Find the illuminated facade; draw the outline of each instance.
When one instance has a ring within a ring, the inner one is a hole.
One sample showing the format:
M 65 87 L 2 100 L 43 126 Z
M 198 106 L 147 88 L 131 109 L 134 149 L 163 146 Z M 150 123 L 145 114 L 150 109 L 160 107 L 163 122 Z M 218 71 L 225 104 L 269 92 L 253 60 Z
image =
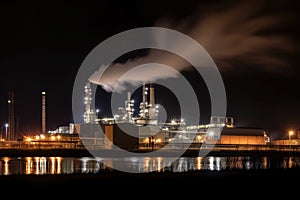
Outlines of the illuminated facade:
M 96 123 L 96 121 L 97 115 L 96 117 L 97 112 L 91 108 L 92 102 L 92 91 L 91 86 L 89 80 L 86 84 L 84 89 L 85 93 L 84 102 L 85 106 L 84 119 L 84 123 L 88 124 L 92 124 Z

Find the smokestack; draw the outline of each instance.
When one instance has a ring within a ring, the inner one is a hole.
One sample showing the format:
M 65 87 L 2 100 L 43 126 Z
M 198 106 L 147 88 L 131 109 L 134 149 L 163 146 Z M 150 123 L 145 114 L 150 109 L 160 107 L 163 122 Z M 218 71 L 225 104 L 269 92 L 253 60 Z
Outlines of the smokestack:
M 127 101 L 130 102 L 131 100 L 131 92 L 127 92 Z
M 46 92 L 43 91 L 42 94 L 42 134 L 45 134 L 46 132 Z
M 152 83 L 150 83 L 150 97 L 149 101 L 150 107 L 156 106 L 155 105 L 155 100 L 154 87 Z
M 15 130 L 15 122 L 14 99 L 14 93 L 13 91 L 9 91 L 8 100 L 8 131 L 7 140 L 14 140 Z

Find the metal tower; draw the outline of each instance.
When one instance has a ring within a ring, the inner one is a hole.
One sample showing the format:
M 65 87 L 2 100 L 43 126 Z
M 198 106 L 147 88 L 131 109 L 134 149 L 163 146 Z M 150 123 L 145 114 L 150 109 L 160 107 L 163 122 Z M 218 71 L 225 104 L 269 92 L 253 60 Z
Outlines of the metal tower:
M 46 134 L 47 133 L 46 128 L 46 92 L 43 91 L 42 94 L 42 134 Z
M 15 139 L 15 118 L 14 101 L 14 93 L 13 91 L 9 91 L 8 100 L 8 122 L 7 126 L 8 130 L 7 135 L 7 140 L 9 140 L 10 141 Z

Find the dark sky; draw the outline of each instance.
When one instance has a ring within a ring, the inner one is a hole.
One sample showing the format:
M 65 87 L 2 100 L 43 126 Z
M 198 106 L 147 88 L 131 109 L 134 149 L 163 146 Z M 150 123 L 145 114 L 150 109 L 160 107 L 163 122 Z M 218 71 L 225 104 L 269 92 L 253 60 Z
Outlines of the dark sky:
M 40 130 L 41 114 L 41 91 L 45 90 L 47 94 L 47 111 L 48 129 L 54 129 L 62 125 L 66 125 L 73 121 L 72 114 L 72 88 L 78 70 L 82 62 L 92 49 L 104 40 L 113 35 L 132 28 L 151 26 L 158 24 L 166 18 L 169 22 L 169 26 L 185 32 L 185 27 L 190 27 L 194 22 L 202 35 L 216 37 L 207 44 L 207 50 L 220 68 L 226 89 L 228 115 L 234 117 L 237 126 L 256 127 L 262 128 L 269 132 L 274 138 L 283 137 L 289 128 L 300 129 L 299 59 L 300 9 L 296 1 L 264 1 L 250 18 L 261 16 L 267 16 L 263 20 L 250 24 L 251 30 L 258 28 L 254 34 L 263 36 L 263 40 L 246 41 L 249 37 L 238 40 L 231 40 L 230 34 L 235 31 L 241 33 L 249 30 L 243 26 L 235 27 L 235 23 L 224 27 L 224 20 L 209 20 L 234 5 L 239 1 L 160 1 L 156 0 L 146 1 L 115 1 L 109 0 L 96 3 L 76 3 L 72 2 L 46 3 L 42 2 L 28 3 L 1 3 L 0 10 L 1 29 L 0 80 L 0 124 L 3 132 L 3 125 L 7 120 L 7 96 L 9 90 L 13 90 L 15 94 L 16 113 L 20 123 L 20 127 L 23 132 L 30 130 Z M 234 11 L 229 18 L 234 21 L 247 13 L 242 10 L 235 15 Z M 158 90 L 157 101 L 166 102 L 166 96 L 162 94 L 160 99 Z M 277 24 L 272 21 L 274 15 L 283 20 Z M 210 34 L 210 30 L 217 30 L 219 34 Z M 197 24 L 197 19 L 206 18 L 201 23 Z M 281 37 L 272 37 L 279 34 Z M 244 48 L 239 49 L 237 44 Z

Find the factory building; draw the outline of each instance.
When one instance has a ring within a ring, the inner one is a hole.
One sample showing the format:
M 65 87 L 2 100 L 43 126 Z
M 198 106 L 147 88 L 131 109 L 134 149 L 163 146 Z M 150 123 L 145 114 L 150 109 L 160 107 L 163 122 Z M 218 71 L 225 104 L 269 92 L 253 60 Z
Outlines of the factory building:
M 266 134 L 264 130 L 260 129 L 240 128 L 230 128 L 224 127 L 217 143 L 218 144 L 230 144 L 249 145 L 264 145 L 268 143 L 269 139 Z
M 202 139 L 203 143 L 211 144 L 234 145 L 265 145 L 270 143 L 270 138 L 266 132 L 262 129 L 256 128 L 251 128 L 235 127 L 234 123 L 234 119 L 231 117 L 226 117 L 212 116 L 210 124 L 204 125 L 198 125 L 200 135 L 199 135 Z M 191 128 L 195 129 L 195 127 L 187 127 Z

